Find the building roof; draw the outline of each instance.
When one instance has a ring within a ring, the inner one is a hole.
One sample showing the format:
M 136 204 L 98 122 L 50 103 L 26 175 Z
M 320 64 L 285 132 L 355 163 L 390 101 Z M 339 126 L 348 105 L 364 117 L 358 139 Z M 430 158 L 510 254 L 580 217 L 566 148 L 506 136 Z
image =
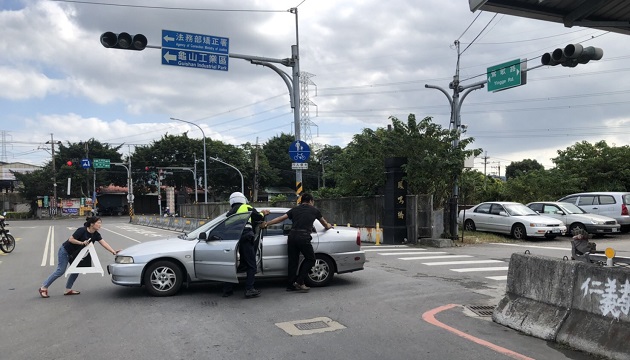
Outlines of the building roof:
M 540 20 L 562 23 L 566 27 L 580 26 L 625 34 L 630 34 L 630 1 L 624 0 L 584 0 L 580 1 L 574 0 L 469 0 L 469 7 L 472 12 L 479 10 L 504 14 Z

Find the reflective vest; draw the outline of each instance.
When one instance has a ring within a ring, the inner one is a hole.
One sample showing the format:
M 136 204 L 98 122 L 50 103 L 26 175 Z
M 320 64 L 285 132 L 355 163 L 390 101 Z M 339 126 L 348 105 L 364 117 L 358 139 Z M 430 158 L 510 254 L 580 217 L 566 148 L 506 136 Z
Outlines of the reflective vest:
M 251 212 L 253 209 L 254 208 L 247 204 L 243 204 L 237 209 L 236 214 L 241 213 Z M 252 228 L 253 226 L 252 227 L 251 217 L 250 217 L 247 222 L 245 226 L 247 228 Z

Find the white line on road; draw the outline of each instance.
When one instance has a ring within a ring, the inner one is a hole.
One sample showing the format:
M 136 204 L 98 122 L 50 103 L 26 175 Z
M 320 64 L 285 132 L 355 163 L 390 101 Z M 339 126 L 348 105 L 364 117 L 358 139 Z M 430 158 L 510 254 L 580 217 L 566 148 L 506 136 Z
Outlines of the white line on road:
M 468 268 L 450 269 L 451 271 L 463 273 L 466 272 L 474 272 L 495 271 L 501 271 L 508 270 L 508 267 L 488 267 L 486 268 Z
M 101 228 L 101 230 L 105 230 L 120 236 L 128 239 L 138 243 L 141 243 L 141 241 L 139 241 L 130 237 L 127 236 L 113 231 L 108 229 Z
M 505 276 L 494 276 L 486 277 L 487 279 L 496 280 L 507 280 L 507 275 L 503 275 Z
M 406 247 L 404 248 L 391 248 L 385 249 L 381 248 L 369 249 L 363 249 L 363 251 L 368 252 L 388 251 L 408 251 L 413 249 Z M 415 250 L 425 250 L 427 249 L 421 248 L 415 248 Z
M 446 254 L 446 252 L 432 252 L 420 251 L 416 251 L 414 252 L 404 252 L 384 253 L 378 253 L 378 255 L 389 256 L 396 255 L 394 256 L 405 255 L 418 255 L 420 254 L 425 255 L 429 255 Z
M 489 244 L 495 245 L 499 245 L 516 247 L 533 248 L 556 250 L 571 251 L 571 249 L 569 248 L 549 247 L 542 246 L 528 245 L 510 244 L 504 243 L 491 243 Z
M 444 255 L 442 256 L 434 256 L 416 257 L 398 258 L 401 260 L 421 260 L 436 259 L 457 258 L 469 258 L 474 256 L 468 255 Z
M 503 261 L 497 260 L 468 260 L 466 261 L 457 261 L 441 262 L 437 262 L 423 263 L 423 265 L 435 266 L 442 265 L 452 265 L 467 264 L 471 264 L 492 263 L 504 263 Z
M 42 259 L 41 266 L 46 266 L 46 260 L 48 253 L 49 248 L 50 250 L 50 265 L 53 266 L 54 264 L 54 226 L 49 226 L 49 230 L 47 236 L 43 255 Z

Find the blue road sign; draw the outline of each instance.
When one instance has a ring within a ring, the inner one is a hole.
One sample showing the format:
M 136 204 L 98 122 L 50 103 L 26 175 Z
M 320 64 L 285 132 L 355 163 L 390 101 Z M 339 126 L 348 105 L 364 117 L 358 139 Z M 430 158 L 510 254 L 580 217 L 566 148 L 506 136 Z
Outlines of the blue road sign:
M 162 41 L 161 58 L 162 64 L 167 65 L 186 67 L 214 70 L 228 71 L 229 49 L 229 38 L 167 30 L 162 30 Z
M 165 48 L 162 48 L 162 64 L 167 65 L 214 70 L 228 71 L 228 55 L 222 55 L 211 53 L 200 52 L 184 50 L 177 50 Z
M 89 158 L 83 158 L 81 161 L 82 168 L 87 169 L 91 167 L 91 162 Z
M 302 163 L 307 162 L 310 156 L 310 148 L 307 143 L 300 140 L 291 143 L 289 147 L 289 155 L 292 161 L 296 163 Z

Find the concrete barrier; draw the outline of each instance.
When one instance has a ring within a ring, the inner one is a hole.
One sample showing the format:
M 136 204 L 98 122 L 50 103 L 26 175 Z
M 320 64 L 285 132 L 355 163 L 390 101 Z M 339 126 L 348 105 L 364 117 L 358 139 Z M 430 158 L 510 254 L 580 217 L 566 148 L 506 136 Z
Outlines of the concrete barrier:
M 630 270 L 618 267 L 608 268 L 595 265 L 542 256 L 521 254 L 513 254 L 510 261 L 506 291 L 505 296 L 494 310 L 492 318 L 498 323 L 542 339 L 558 342 L 580 350 L 614 359 L 622 359 L 626 360 L 630 358 L 630 343 L 627 338 L 630 331 Z

